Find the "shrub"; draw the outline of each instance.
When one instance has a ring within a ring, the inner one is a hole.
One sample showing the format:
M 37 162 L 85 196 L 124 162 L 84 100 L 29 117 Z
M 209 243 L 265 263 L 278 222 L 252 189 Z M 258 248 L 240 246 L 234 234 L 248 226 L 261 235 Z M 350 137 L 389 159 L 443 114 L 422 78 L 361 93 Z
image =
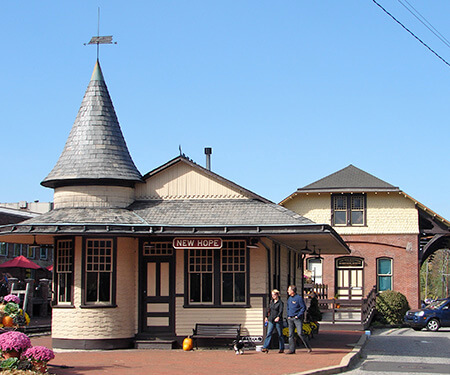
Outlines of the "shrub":
M 399 292 L 387 290 L 380 293 L 377 297 L 376 302 L 377 318 L 381 323 L 393 325 L 397 325 L 402 323 L 404 315 L 410 308 L 409 304 L 405 296 Z

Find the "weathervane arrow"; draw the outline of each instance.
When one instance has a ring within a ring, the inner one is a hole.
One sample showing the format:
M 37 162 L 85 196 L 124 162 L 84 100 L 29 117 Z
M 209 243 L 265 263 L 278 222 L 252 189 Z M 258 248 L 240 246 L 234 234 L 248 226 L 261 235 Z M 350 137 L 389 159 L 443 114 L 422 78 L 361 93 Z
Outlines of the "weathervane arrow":
M 97 36 L 92 37 L 89 43 L 84 43 L 84 45 L 97 45 L 97 61 L 99 58 L 99 45 L 102 44 L 117 44 L 117 42 L 113 42 L 112 40 L 113 36 L 99 36 L 100 14 L 100 8 L 98 8 L 98 29 Z

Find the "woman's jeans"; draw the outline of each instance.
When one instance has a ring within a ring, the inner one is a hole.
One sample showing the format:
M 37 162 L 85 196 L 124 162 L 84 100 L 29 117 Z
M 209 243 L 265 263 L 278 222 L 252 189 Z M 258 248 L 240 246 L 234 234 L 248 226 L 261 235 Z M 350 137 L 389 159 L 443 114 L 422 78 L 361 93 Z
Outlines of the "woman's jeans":
M 263 346 L 263 348 L 267 349 L 270 344 L 274 328 L 275 327 L 276 327 L 278 334 L 279 344 L 279 348 L 280 350 L 284 350 L 284 339 L 282 331 L 282 321 L 276 322 L 273 323 L 269 321 L 268 324 L 268 328 L 266 337 Z

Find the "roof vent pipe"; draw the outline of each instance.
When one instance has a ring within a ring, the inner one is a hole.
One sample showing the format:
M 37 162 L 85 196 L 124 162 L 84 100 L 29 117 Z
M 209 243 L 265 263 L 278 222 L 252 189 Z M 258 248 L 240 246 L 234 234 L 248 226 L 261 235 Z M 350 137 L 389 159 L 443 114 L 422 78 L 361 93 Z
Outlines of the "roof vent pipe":
M 212 148 L 208 147 L 207 146 L 204 150 L 206 157 L 206 169 L 210 171 L 211 169 L 211 160 Z

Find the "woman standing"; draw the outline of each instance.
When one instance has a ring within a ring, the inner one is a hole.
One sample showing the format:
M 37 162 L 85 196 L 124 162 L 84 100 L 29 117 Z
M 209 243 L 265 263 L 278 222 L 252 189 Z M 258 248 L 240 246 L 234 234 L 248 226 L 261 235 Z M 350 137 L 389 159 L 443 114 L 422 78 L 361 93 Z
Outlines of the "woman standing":
M 266 337 L 263 345 L 262 352 L 269 352 L 268 347 L 270 344 L 274 328 L 276 328 L 278 333 L 279 347 L 279 353 L 284 353 L 284 339 L 282 331 L 283 327 L 283 303 L 280 299 L 280 292 L 274 288 L 271 293 L 272 299 L 270 303 L 267 315 L 264 321 L 268 323 L 268 328 Z

